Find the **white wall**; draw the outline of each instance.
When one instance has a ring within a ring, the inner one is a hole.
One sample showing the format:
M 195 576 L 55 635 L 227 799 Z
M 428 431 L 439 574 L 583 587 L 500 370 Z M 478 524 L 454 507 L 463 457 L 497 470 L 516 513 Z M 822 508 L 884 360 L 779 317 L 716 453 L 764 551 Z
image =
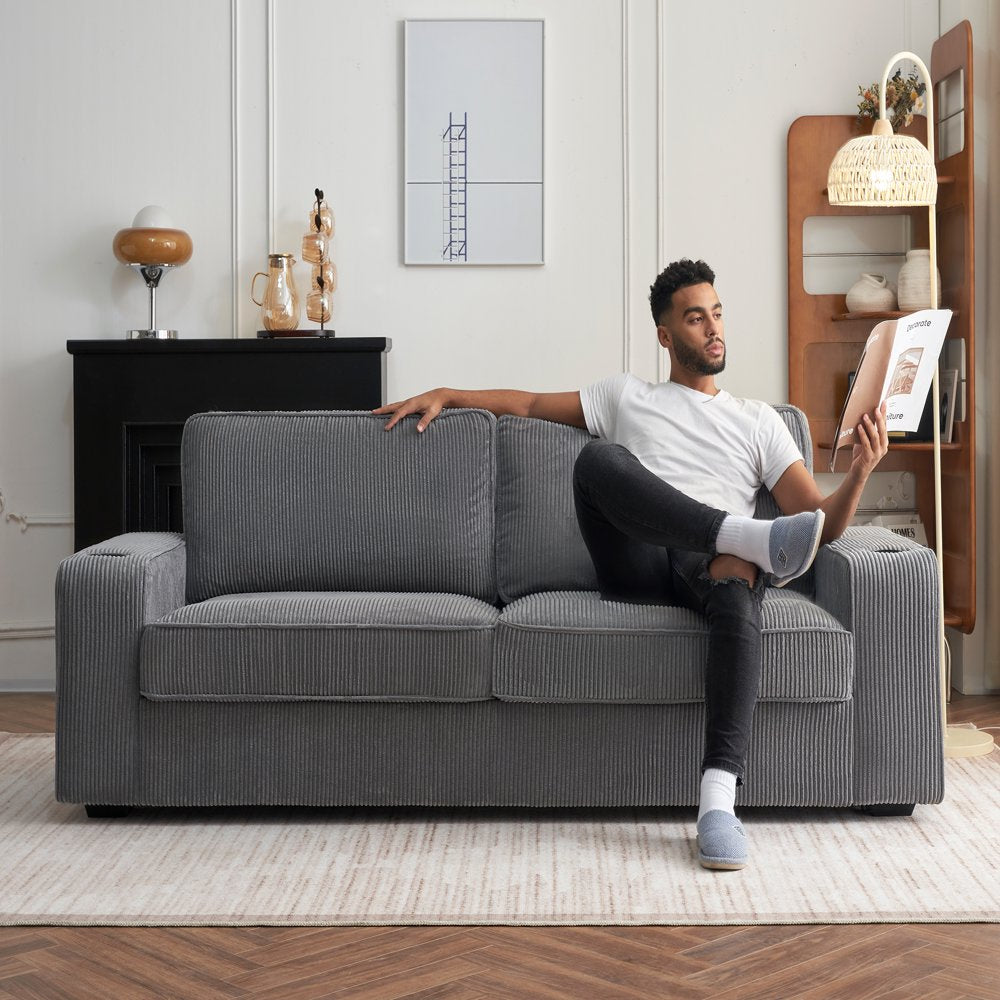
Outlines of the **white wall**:
M 332 0 L 174 0 L 155 9 L 123 0 L 23 4 L 4 0 L 0 52 L 4 142 L 0 154 L 0 484 L 9 511 L 30 515 L 27 531 L 0 515 L 0 623 L 0 687 L 47 687 L 53 679 L 52 582 L 57 561 L 72 549 L 69 525 L 36 523 L 39 513 L 65 520 L 72 502 L 70 362 L 66 338 L 116 338 L 145 319 L 145 290 L 111 255 L 111 236 L 145 203 L 163 203 L 195 240 L 192 262 L 165 277 L 158 299 L 161 322 L 188 336 L 253 336 L 259 320 L 248 298 L 250 276 L 265 266 L 268 249 L 298 252 L 312 189 L 323 186 L 338 218 L 332 253 L 341 274 L 333 324 L 341 336 L 389 335 L 389 397 L 398 398 L 437 384 L 571 389 L 625 367 L 655 379 L 660 361 L 645 296 L 659 266 L 681 255 L 704 256 L 715 266 L 728 320 L 731 364 L 724 383 L 732 392 L 774 400 L 786 399 L 785 139 L 790 122 L 800 114 L 852 112 L 856 87 L 877 77 L 888 53 L 908 47 L 926 56 L 938 31 L 938 0 L 844 0 L 833 19 L 822 5 L 786 0 L 737 5 L 727 0 L 605 0 L 584 5 L 575 0 L 385 0 L 377 4 Z M 545 21 L 545 266 L 451 269 L 401 265 L 401 23 L 406 17 L 543 17 Z

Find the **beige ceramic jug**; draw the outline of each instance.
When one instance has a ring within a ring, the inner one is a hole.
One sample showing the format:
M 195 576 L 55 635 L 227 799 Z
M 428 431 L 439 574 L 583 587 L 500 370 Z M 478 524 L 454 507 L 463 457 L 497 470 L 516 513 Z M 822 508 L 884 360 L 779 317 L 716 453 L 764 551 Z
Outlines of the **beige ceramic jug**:
M 261 308 L 263 327 L 269 331 L 287 331 L 297 329 L 300 312 L 299 299 L 292 270 L 295 262 L 291 254 L 276 253 L 269 255 L 268 273 L 257 272 L 252 280 L 251 287 L 251 300 Z M 267 280 L 263 300 L 258 300 L 254 294 L 256 279 L 264 276 Z

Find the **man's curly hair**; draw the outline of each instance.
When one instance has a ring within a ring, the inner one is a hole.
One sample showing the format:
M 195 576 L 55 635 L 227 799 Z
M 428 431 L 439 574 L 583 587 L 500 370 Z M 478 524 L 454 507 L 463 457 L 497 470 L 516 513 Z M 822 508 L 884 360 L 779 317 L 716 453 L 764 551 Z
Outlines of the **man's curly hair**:
M 672 296 L 678 289 L 702 283 L 715 284 L 715 274 L 711 267 L 703 260 L 694 262 L 686 257 L 670 264 L 660 273 L 651 287 L 649 299 L 654 323 L 659 324 L 662 314 L 670 307 Z

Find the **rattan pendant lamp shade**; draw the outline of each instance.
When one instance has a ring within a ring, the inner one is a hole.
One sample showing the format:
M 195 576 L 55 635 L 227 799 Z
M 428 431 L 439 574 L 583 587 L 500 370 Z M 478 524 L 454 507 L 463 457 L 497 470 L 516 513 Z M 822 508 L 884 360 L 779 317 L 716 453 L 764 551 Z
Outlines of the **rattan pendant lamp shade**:
M 893 207 L 932 205 L 937 201 L 937 174 L 931 150 L 912 136 L 894 134 L 885 116 L 884 89 L 880 94 L 881 117 L 876 121 L 872 134 L 852 139 L 839 150 L 830 167 L 828 177 L 828 197 L 832 205 L 868 207 Z
M 934 152 L 933 87 L 930 74 L 922 60 L 911 52 L 900 52 L 892 57 L 885 68 L 879 93 L 879 115 L 871 134 L 850 140 L 836 154 L 828 172 L 828 197 L 831 205 L 867 207 L 906 207 L 935 205 L 937 198 L 937 175 Z M 889 73 L 894 65 L 905 58 L 911 61 L 920 69 L 926 85 L 928 118 L 928 140 L 926 146 L 914 137 L 894 134 L 886 115 L 885 102 Z

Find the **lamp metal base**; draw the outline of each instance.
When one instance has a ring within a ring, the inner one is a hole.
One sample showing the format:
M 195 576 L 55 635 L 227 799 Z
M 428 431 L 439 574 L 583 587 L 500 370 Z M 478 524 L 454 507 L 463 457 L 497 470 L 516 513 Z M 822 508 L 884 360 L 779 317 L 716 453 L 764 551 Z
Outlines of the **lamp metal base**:
M 162 330 L 158 329 L 142 330 L 135 329 L 127 331 L 127 338 L 131 340 L 136 339 L 157 339 L 164 340 L 177 338 L 177 330 Z
M 956 726 L 948 726 L 945 731 L 944 748 L 945 758 L 974 757 L 987 755 L 993 751 L 995 745 L 993 737 L 987 732 Z

